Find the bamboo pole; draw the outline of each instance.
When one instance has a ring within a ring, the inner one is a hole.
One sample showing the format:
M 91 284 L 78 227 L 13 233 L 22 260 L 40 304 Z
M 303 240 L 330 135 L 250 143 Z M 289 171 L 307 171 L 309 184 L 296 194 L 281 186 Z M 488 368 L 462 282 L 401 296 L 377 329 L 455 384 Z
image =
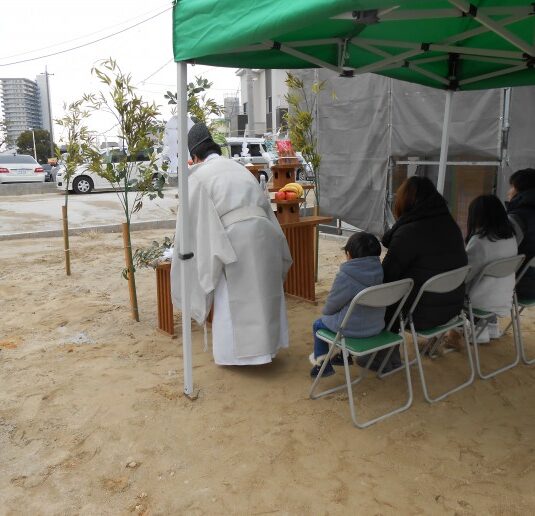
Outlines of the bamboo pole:
M 314 246 L 315 250 L 314 257 L 314 274 L 315 282 L 318 282 L 319 264 L 319 225 L 316 225 L 314 233 Z M 313 214 L 314 212 L 314 216 L 319 216 L 319 206 L 315 203 Z
M 63 233 L 64 241 L 65 265 L 66 269 L 66 275 L 71 276 L 70 257 L 69 237 L 68 226 L 68 221 L 67 206 L 63 205 L 62 208 Z
M 136 290 L 134 269 L 133 264 L 129 225 L 128 223 L 122 223 L 122 231 L 126 265 L 128 272 L 128 280 L 130 301 L 132 317 L 135 321 L 139 322 L 139 315 Z

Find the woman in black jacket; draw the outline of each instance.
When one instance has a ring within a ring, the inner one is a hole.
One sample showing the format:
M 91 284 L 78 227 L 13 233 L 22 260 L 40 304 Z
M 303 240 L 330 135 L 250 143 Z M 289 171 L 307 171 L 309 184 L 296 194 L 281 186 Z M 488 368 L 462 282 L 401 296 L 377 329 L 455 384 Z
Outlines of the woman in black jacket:
M 526 262 L 535 255 L 535 169 L 530 168 L 516 171 L 510 178 L 510 184 L 511 188 L 508 193 L 509 201 L 507 204 L 507 209 L 509 217 L 513 223 L 517 236 L 517 240 L 519 245 L 518 252 L 526 255 Z M 516 289 L 519 296 L 523 298 L 535 298 L 535 270 L 531 267 L 519 282 Z
M 394 212 L 397 221 L 389 231 L 385 233 L 382 242 L 388 251 L 383 261 L 384 283 L 407 278 L 414 279 L 414 286 L 405 306 L 406 310 L 410 307 L 420 288 L 430 277 L 467 265 L 467 258 L 462 233 L 449 211 L 445 201 L 428 178 L 413 176 L 404 181 L 396 193 Z M 454 291 L 444 294 L 427 293 L 421 299 L 413 317 L 416 328 L 421 331 L 445 323 L 461 312 L 464 300 L 464 284 Z M 400 365 L 399 349 L 393 353 L 390 363 L 384 368 L 387 371 Z M 380 352 L 371 367 L 376 370 L 386 354 Z M 386 322 L 392 315 L 395 307 L 390 307 L 386 314 Z

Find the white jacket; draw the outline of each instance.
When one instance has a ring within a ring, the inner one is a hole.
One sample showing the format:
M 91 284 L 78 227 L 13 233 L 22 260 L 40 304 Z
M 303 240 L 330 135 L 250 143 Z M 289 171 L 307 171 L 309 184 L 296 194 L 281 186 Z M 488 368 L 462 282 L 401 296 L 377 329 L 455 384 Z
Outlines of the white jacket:
M 515 284 L 515 274 L 502 278 L 485 277 L 478 285 L 472 284 L 486 264 L 492 261 L 517 255 L 518 251 L 515 237 L 493 241 L 485 237 L 473 236 L 469 241 L 466 248 L 468 263 L 472 268 L 467 278 L 467 291 L 475 308 L 491 311 L 502 317 L 509 315 L 512 304 L 512 297 Z

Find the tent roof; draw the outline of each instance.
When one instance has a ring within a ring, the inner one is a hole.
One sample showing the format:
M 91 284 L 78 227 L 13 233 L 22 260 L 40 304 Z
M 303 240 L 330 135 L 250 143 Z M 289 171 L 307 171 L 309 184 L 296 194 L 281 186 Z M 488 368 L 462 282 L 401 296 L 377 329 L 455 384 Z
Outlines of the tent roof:
M 535 84 L 535 4 L 528 0 L 440 0 L 178 0 L 173 11 L 174 61 L 186 61 L 216 66 L 243 68 L 301 68 L 324 67 L 349 75 L 371 72 L 436 88 L 470 90 Z

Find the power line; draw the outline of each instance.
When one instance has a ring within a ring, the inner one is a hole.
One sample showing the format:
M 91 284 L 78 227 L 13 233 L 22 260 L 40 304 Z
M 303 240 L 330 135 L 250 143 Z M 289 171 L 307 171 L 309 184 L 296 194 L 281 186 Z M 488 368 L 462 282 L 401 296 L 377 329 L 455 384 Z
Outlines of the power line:
M 144 84 L 147 80 L 151 78 L 172 62 L 173 62 L 173 58 L 172 58 L 167 61 L 160 67 L 144 79 L 137 84 Z
M 42 59 L 53 56 L 62 54 L 86 47 L 88 46 L 118 35 L 138 26 L 151 20 L 172 9 L 170 6 L 169 8 L 126 28 L 111 34 L 86 43 L 67 49 L 60 51 L 44 55 L 38 57 L 30 58 L 9 63 L 0 64 L 0 67 L 9 66 Z
M 163 5 L 157 7 L 133 17 L 116 24 L 111 25 L 90 33 L 67 40 L 55 43 L 47 46 L 32 50 L 26 51 L 19 53 L 0 57 L 0 60 L 3 60 L 24 55 L 26 55 L 56 47 L 84 39 L 86 38 L 120 26 L 140 18 L 160 9 Z

